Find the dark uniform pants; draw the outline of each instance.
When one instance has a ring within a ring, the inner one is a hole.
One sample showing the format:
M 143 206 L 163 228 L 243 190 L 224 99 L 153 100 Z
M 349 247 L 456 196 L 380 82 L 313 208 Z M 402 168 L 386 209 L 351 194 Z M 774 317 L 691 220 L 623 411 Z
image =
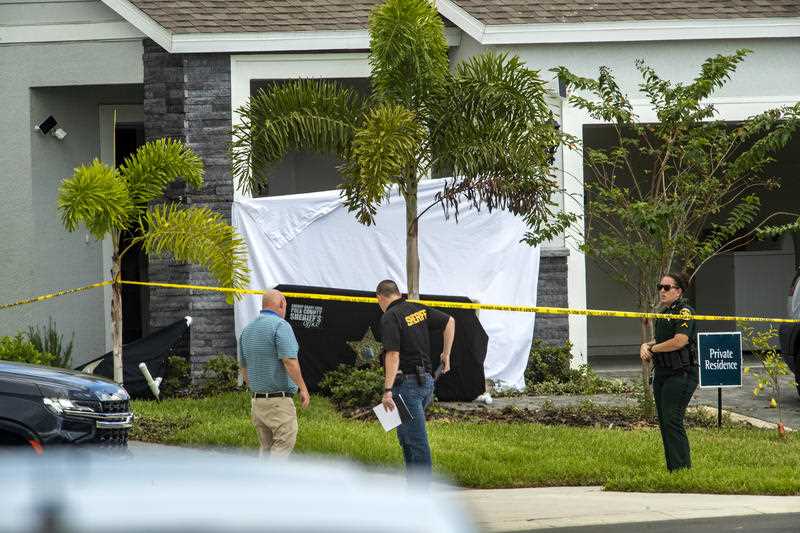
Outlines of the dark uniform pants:
M 654 396 L 665 454 L 667 469 L 672 471 L 682 468 L 691 468 L 691 463 L 689 443 L 684 424 L 684 418 L 688 404 L 698 384 L 694 372 L 675 371 L 657 367 L 654 374 L 653 385 Z

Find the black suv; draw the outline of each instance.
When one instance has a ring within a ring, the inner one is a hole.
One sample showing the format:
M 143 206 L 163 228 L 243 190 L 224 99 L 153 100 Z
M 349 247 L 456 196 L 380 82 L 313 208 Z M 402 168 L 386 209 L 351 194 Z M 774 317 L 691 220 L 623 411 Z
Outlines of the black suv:
M 0 445 L 27 445 L 41 455 L 45 447 L 61 444 L 93 444 L 105 446 L 127 447 L 128 432 L 134 418 L 129 407 L 129 395 L 121 386 L 107 379 L 69 370 L 19 363 L 0 361 Z

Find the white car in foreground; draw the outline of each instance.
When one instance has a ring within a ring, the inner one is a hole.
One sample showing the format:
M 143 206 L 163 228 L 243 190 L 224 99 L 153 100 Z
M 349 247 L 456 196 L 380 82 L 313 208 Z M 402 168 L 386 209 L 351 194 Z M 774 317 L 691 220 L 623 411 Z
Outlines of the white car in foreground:
M 252 456 L 189 449 L 141 446 L 133 443 L 129 457 L 124 458 L 88 453 L 49 453 L 32 461 L 13 453 L 0 454 L 0 532 L 131 532 L 282 532 L 473 533 L 477 531 L 468 515 L 460 508 L 454 489 L 439 484 L 426 488 L 407 483 L 403 475 L 371 472 L 355 465 L 319 459 L 311 460 L 297 456 L 289 460 L 262 461 Z

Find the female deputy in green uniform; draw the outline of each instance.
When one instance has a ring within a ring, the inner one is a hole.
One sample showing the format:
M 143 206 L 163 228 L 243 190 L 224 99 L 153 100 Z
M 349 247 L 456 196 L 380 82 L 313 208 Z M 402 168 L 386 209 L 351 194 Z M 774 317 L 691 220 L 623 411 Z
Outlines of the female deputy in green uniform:
M 654 363 L 653 391 L 666 459 L 666 464 L 669 471 L 691 467 L 690 448 L 684 425 L 684 416 L 690 400 L 698 384 L 698 375 L 694 344 L 696 340 L 696 324 L 691 318 L 693 311 L 683 297 L 688 285 L 685 279 L 681 274 L 670 274 L 663 277 L 657 287 L 663 314 L 680 315 L 681 318 L 658 318 L 655 322 L 654 340 L 641 346 L 640 358 Z

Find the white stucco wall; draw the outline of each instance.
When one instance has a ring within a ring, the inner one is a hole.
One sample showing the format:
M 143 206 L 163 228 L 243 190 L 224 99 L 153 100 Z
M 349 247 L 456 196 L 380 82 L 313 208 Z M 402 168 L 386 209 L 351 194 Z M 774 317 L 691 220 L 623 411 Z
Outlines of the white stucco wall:
M 93 239 L 86 240 L 86 230 L 67 235 L 61 228 L 56 207 L 56 195 L 60 180 L 71 174 L 74 167 L 99 156 L 99 104 L 142 103 L 142 42 L 138 40 L 118 42 L 90 42 L 0 44 L 0 93 L 4 101 L 4 111 L 0 115 L 0 196 L 3 200 L 0 221 L 0 302 L 8 302 L 54 290 L 91 283 L 103 279 L 101 245 Z M 105 350 L 105 321 L 102 289 L 91 292 L 0 311 L 0 335 L 13 334 L 53 317 L 67 338 L 75 330 L 74 361 L 79 362 Z M 69 135 L 62 141 L 35 131 L 33 126 L 52 113 Z
M 578 75 L 596 77 L 600 66 L 605 65 L 612 69 L 621 87 L 636 101 L 643 98 L 637 89 L 641 79 L 634 62 L 641 58 L 663 77 L 675 82 L 688 82 L 696 76 L 703 60 L 718 54 L 729 54 L 740 48 L 748 48 L 754 51 L 739 68 L 733 78 L 715 97 L 747 101 L 782 101 L 800 96 L 800 67 L 797 62 L 800 52 L 799 38 L 611 43 L 551 44 L 483 47 L 465 34 L 460 47 L 451 52 L 453 63 L 458 62 L 486 49 L 505 51 L 519 55 L 531 68 L 540 69 L 542 78 L 551 80 L 552 91 L 557 92 L 557 84 L 549 69 L 563 64 Z M 602 355 L 632 352 L 638 343 L 639 332 L 637 323 L 622 319 L 591 319 L 588 328 L 588 354 Z M 571 274 L 569 291 L 585 290 L 585 303 L 590 308 L 635 309 L 635 301 L 591 263 L 586 262 L 585 288 Z M 777 166 L 776 174 L 784 178 L 787 183 L 780 197 L 769 193 L 764 212 L 782 207 L 778 197 L 787 198 L 800 184 L 796 161 L 792 160 Z M 719 301 L 719 310 L 723 311 L 733 304 L 733 298 L 721 299 L 701 292 L 700 301 Z M 583 327 L 575 316 L 569 325 Z

